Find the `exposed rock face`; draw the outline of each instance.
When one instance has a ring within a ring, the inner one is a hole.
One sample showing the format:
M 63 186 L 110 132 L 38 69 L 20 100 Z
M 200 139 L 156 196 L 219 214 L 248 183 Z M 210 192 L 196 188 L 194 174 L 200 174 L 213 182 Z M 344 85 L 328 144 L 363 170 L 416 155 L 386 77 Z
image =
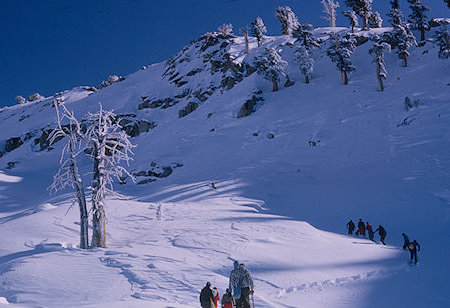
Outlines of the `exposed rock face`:
M 179 113 L 179 118 L 185 117 L 187 115 L 191 113 L 197 109 L 199 105 L 198 103 L 194 102 L 189 102 L 185 108 L 180 110 Z
M 159 166 L 154 162 L 153 161 L 150 165 L 150 169 L 146 171 L 147 170 L 144 170 L 134 173 L 134 175 L 137 179 L 137 184 L 146 184 L 155 181 L 159 179 L 165 178 L 169 176 L 173 173 L 175 168 L 178 168 L 183 166 L 182 164 L 178 163 L 173 163 L 169 165 L 171 166 Z M 126 179 L 123 179 L 124 183 Z
M 259 101 L 264 101 L 263 97 L 255 95 L 253 95 L 251 99 L 246 100 L 243 105 L 239 111 L 237 115 L 237 118 L 248 116 L 254 112 L 256 106 Z
M 22 145 L 23 144 L 23 140 L 19 137 L 13 137 L 9 139 L 8 139 L 5 144 L 5 152 L 10 152 L 15 149 L 16 149 Z

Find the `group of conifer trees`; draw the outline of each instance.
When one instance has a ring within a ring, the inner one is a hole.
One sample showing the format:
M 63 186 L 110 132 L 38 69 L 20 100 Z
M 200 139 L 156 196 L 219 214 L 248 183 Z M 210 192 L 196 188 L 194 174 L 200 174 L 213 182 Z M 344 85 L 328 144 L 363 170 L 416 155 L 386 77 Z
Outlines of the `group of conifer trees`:
M 430 30 L 430 23 L 427 14 L 429 8 L 424 5 L 421 0 L 408 0 L 411 12 L 407 20 L 400 9 L 399 0 L 390 0 L 391 8 L 388 14 L 392 29 L 380 35 L 371 35 L 370 40 L 374 43 L 369 51 L 376 66 L 376 74 L 380 91 L 384 90 L 383 80 L 388 75 L 384 62 L 384 53 L 393 50 L 402 61 L 402 65 L 406 68 L 410 47 L 418 44 L 412 30 L 417 30 L 420 34 L 420 42 L 424 45 L 426 37 L 425 33 Z M 351 31 L 338 33 L 331 31 L 329 42 L 329 46 L 325 52 L 336 65 L 342 76 L 342 81 L 344 85 L 348 84 L 348 74 L 356 69 L 352 63 L 351 57 L 356 46 L 355 28 L 359 26 L 358 17 L 363 21 L 360 31 L 366 31 L 372 28 L 380 28 L 382 24 L 381 14 L 372 10 L 372 0 L 344 0 L 345 4 L 352 10 L 342 12 L 349 20 L 349 27 Z M 294 45 L 295 49 L 294 58 L 305 79 L 305 83 L 309 83 L 313 73 L 314 65 L 313 50 L 321 47 L 322 41 L 313 36 L 313 26 L 309 24 L 302 24 L 289 6 L 276 8 L 275 15 L 281 23 L 282 34 L 291 36 L 296 39 Z M 264 48 L 257 55 L 253 61 L 258 73 L 273 84 L 273 91 L 278 91 L 278 82 L 286 75 L 285 71 L 287 64 L 275 48 Z M 450 42 L 449 25 L 444 23 L 434 34 L 433 40 L 439 47 L 439 58 L 446 59 L 450 58 Z M 258 17 L 251 23 L 250 35 L 256 38 L 258 47 L 262 46 L 267 30 L 262 19 Z M 336 0 L 321 0 L 324 9 L 325 17 L 331 27 L 336 27 L 336 8 L 340 7 Z M 218 28 L 222 34 L 232 35 L 232 24 L 226 24 Z M 248 41 L 249 29 L 245 28 L 244 32 L 247 53 L 249 52 Z M 444 0 L 450 6 L 449 0 Z

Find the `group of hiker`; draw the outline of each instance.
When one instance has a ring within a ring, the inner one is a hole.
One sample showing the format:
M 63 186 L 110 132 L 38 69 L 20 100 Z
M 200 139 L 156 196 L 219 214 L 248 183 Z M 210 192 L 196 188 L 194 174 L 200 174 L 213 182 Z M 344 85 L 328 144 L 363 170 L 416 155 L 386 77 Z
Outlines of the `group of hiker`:
M 361 218 L 360 220 L 359 218 L 358 227 L 358 228 L 355 234 L 357 236 L 362 235 L 365 239 L 366 237 L 366 231 L 367 231 L 369 239 L 375 242 L 374 237 L 374 233 L 378 232 L 380 236 L 380 240 L 383 245 L 386 245 L 385 240 L 387 233 L 384 227 L 381 225 L 375 230 L 374 231 L 372 225 L 368 222 L 364 223 Z M 349 235 L 353 235 L 353 230 L 354 232 L 356 226 L 352 220 L 350 220 L 347 224 L 348 233 Z
M 221 303 L 221 308 L 250 308 L 250 295 L 253 295 L 254 291 L 254 285 L 252 276 L 249 270 L 245 266 L 245 265 L 234 260 L 234 269 L 230 272 L 229 286 L 226 290 L 226 293 L 222 296 Z M 201 290 L 200 297 L 200 303 L 202 308 L 218 308 L 218 304 L 220 297 L 219 292 L 215 286 L 211 291 L 211 283 L 207 282 L 205 287 Z

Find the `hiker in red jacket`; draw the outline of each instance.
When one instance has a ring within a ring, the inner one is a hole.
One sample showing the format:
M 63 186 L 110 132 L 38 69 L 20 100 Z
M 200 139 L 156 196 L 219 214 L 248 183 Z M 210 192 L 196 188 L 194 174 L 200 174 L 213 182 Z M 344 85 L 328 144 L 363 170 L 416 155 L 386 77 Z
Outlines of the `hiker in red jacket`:
M 221 301 L 222 305 L 222 308 L 234 308 L 236 303 L 235 302 L 234 298 L 231 293 L 230 288 L 226 289 L 226 294 L 224 294 Z
M 214 302 L 215 308 L 219 307 L 218 306 L 218 302 L 220 299 L 220 297 L 217 287 L 214 287 L 212 291 L 214 298 Z

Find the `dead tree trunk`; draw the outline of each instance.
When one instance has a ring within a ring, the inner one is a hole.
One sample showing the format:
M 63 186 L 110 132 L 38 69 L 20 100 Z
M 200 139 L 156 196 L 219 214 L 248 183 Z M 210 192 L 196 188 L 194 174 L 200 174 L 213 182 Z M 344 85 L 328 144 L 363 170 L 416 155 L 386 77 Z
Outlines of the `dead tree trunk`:
M 309 76 L 307 75 L 305 75 L 305 83 L 308 84 L 309 84 L 310 80 L 309 82 Z
M 342 75 L 343 86 L 344 85 L 348 85 L 348 79 L 346 71 L 341 71 Z
M 105 151 L 104 147 L 99 149 L 94 146 L 93 153 L 94 160 L 93 181 L 92 203 L 93 217 L 93 234 L 91 243 L 92 247 L 106 247 L 106 216 L 104 206 L 104 201 L 105 197 L 104 192 L 104 161 L 101 159 Z
M 273 90 L 271 91 L 275 92 L 278 91 L 278 85 L 276 80 L 272 80 L 273 86 Z
M 381 91 L 385 90 L 384 89 L 383 81 L 381 75 L 380 76 L 381 67 L 380 69 L 380 65 L 377 61 L 376 66 L 376 72 L 379 85 L 380 92 Z
M 425 41 L 425 29 L 423 28 L 420 29 L 421 37 L 421 41 Z
M 405 67 L 407 67 L 407 57 L 406 53 L 403 53 L 401 57 L 403 61 L 402 60 L 403 64 L 402 66 Z

